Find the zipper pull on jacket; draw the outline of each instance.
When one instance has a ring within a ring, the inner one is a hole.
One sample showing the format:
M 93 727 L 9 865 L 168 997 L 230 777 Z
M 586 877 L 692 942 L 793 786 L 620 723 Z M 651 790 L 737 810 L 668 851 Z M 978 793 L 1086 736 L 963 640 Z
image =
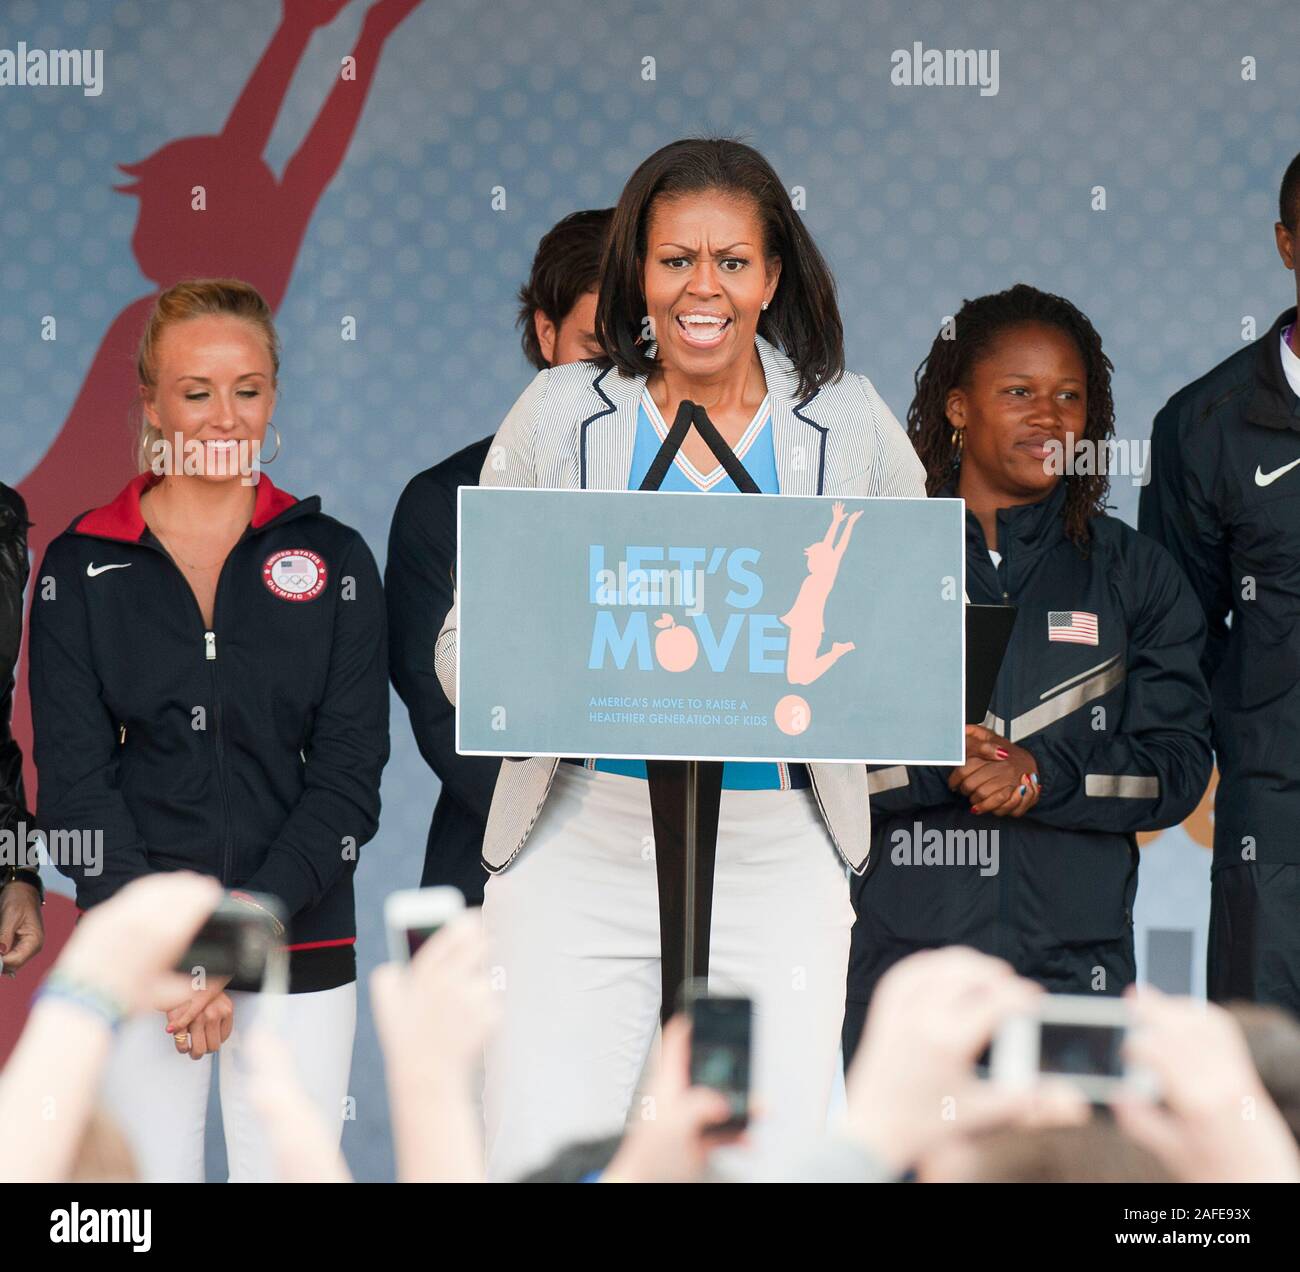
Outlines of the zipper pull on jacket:
M 205 652 L 205 659 L 211 661 L 216 659 L 216 637 L 214 631 L 209 630 L 204 632 Z

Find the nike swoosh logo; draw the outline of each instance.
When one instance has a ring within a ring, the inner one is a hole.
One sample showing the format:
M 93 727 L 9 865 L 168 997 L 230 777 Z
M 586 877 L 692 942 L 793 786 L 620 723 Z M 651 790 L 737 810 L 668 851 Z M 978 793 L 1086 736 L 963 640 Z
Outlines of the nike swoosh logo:
M 1300 458 L 1299 458 L 1265 475 L 1258 465 L 1255 476 L 1255 484 L 1260 487 L 1266 487 L 1289 471 L 1300 465 Z
M 125 563 L 107 564 L 100 566 L 96 566 L 91 562 L 87 567 L 86 573 L 88 577 L 95 577 L 109 570 L 125 568 L 129 568 L 131 563 Z

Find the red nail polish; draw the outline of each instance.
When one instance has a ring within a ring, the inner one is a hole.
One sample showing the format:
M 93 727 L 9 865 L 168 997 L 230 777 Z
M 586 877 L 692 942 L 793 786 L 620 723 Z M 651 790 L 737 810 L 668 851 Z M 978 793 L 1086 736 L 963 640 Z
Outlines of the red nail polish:
M 971 809 L 972 813 L 977 814 L 981 811 L 979 807 L 974 804 Z
M 998 759 L 1003 760 L 1009 758 L 1009 752 L 1002 748 L 996 748 L 995 753 Z

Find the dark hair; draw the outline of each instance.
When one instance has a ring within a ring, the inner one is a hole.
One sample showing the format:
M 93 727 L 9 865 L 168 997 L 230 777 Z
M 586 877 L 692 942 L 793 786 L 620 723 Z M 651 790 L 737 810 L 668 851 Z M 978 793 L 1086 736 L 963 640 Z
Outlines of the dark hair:
M 1066 299 L 1021 283 L 1001 292 L 965 301 L 954 318 L 955 338 L 945 338 L 946 325 L 915 373 L 916 392 L 907 412 L 908 434 L 927 473 L 927 492 L 933 496 L 956 478 L 960 453 L 951 440 L 953 428 L 947 417 L 946 402 L 952 388 L 969 384 L 970 371 L 1002 331 L 1031 322 L 1057 327 L 1071 336 L 1085 362 L 1087 410 L 1084 439 L 1098 444 L 1113 436 L 1114 410 L 1111 388 L 1112 363 L 1102 349 L 1101 338 L 1087 317 Z M 1089 520 L 1104 513 L 1109 489 L 1109 475 L 1103 472 L 1087 475 L 1068 475 L 1064 514 L 1067 536 L 1085 553 L 1090 536 Z
M 758 333 L 787 353 L 798 372 L 798 393 L 803 398 L 844 373 L 843 329 L 831 272 L 771 165 L 756 149 L 730 138 L 681 139 L 656 151 L 637 168 L 622 191 L 616 207 L 605 256 L 594 333 L 610 361 L 625 375 L 648 375 L 654 365 L 641 340 L 645 305 L 642 277 L 649 212 L 657 199 L 715 190 L 753 200 L 763 226 L 765 256 L 782 260 L 780 281 L 771 304 L 759 317 Z
M 1279 192 L 1279 218 L 1286 228 L 1294 233 L 1300 234 L 1300 153 L 1291 160 L 1284 174 Z
M 533 320 L 538 310 L 559 327 L 582 295 L 598 288 L 602 255 L 614 208 L 573 212 L 561 220 L 541 239 L 533 260 L 530 277 L 518 292 L 520 308 L 516 323 L 521 329 L 521 342 L 525 356 L 539 370 L 547 369 L 548 364 L 542 353 Z

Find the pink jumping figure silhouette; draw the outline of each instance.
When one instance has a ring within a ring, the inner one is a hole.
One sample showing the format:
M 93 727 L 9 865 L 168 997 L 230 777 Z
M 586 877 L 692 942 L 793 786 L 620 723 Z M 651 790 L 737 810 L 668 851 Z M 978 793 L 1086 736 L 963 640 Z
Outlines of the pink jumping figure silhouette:
M 790 629 L 787 663 L 787 680 L 792 684 L 807 685 L 817 680 L 844 655 L 855 648 L 854 642 L 833 642 L 828 652 L 817 654 L 824 632 L 824 610 L 855 523 L 863 515 L 861 509 L 846 516 L 843 504 L 837 501 L 833 504 L 831 526 L 823 539 L 805 549 L 809 573 L 802 583 L 794 605 L 779 620 Z M 842 525 L 844 530 L 837 544 L 834 540 Z
M 277 312 L 287 290 L 301 244 L 317 204 L 344 159 L 389 36 L 422 0 L 378 0 L 367 9 L 349 63 L 342 66 L 316 119 L 278 179 L 262 156 L 296 69 L 315 30 L 330 25 L 350 0 L 282 0 L 282 19 L 219 134 L 176 138 L 138 163 L 118 165 L 133 181 L 113 188 L 140 199 L 139 218 L 130 244 L 140 270 L 156 289 L 130 302 L 109 326 L 68 415 L 45 455 L 18 485 L 33 525 L 28 539 L 34 565 L 40 563 L 46 547 L 79 513 L 108 502 L 138 471 L 127 411 L 138 398 L 135 349 L 157 294 L 183 278 L 234 276 L 253 284 Z M 30 801 L 36 799 L 24 644 L 14 711 L 14 730 L 28 759 L 25 776 Z M 202 186 L 204 208 L 196 208 L 195 187 Z

